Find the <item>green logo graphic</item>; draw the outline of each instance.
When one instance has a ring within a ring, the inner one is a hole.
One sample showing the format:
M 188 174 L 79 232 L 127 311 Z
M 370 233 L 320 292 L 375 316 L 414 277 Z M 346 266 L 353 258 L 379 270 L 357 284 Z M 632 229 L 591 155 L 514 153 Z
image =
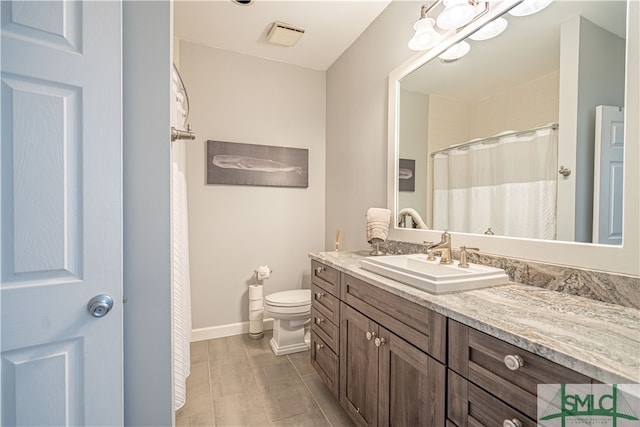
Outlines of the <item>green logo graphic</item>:
M 619 386 L 614 384 L 540 384 L 538 388 L 538 425 L 544 427 L 589 426 L 640 427 L 640 385 L 636 384 Z

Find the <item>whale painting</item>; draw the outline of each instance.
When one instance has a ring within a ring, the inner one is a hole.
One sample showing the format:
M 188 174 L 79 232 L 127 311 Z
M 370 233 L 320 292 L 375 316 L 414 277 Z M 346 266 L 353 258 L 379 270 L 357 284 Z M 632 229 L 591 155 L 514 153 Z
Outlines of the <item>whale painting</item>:
M 398 178 L 398 187 L 399 191 L 415 191 L 415 160 L 411 159 L 399 159 Z
M 308 187 L 308 149 L 248 144 L 208 140 L 207 145 L 207 184 L 255 185 L 261 186 Z

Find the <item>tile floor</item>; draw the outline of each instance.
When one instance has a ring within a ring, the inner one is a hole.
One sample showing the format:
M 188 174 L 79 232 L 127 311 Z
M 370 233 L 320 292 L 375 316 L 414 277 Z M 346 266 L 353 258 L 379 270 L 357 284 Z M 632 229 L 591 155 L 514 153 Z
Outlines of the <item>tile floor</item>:
M 310 364 L 308 351 L 276 357 L 269 346 L 272 331 L 265 331 L 265 337 L 259 340 L 250 340 L 247 334 L 191 343 L 191 373 L 187 381 L 187 402 L 176 414 L 176 426 L 354 426 L 351 421 Z

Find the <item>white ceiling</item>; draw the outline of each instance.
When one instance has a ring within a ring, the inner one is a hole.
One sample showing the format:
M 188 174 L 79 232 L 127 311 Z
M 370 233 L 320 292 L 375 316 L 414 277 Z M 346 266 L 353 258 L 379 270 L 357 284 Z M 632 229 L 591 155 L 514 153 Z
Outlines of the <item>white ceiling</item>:
M 327 70 L 385 8 L 392 0 L 255 0 L 251 5 L 239 5 L 230 0 L 216 0 L 202 1 L 176 0 L 174 4 L 174 36 L 183 40 L 258 57 L 270 59 L 319 70 Z M 276 20 L 296 27 L 305 29 L 305 33 L 295 47 L 285 47 L 267 43 L 266 36 L 269 29 Z

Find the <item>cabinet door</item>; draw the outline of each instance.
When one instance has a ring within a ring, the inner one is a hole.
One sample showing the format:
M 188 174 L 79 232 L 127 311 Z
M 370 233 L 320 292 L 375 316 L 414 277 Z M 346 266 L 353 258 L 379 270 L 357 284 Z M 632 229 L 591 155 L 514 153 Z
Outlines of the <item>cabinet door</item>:
M 375 343 L 379 349 L 379 367 L 378 426 L 443 426 L 445 422 L 445 383 L 446 371 L 445 366 L 392 333 L 381 327 L 379 327 L 379 336 Z
M 341 302 L 340 359 L 340 399 L 343 406 L 356 422 L 362 425 L 377 425 L 377 419 L 378 357 L 378 347 L 374 345 L 374 340 L 378 333 L 378 326 L 368 318 L 345 304 Z

